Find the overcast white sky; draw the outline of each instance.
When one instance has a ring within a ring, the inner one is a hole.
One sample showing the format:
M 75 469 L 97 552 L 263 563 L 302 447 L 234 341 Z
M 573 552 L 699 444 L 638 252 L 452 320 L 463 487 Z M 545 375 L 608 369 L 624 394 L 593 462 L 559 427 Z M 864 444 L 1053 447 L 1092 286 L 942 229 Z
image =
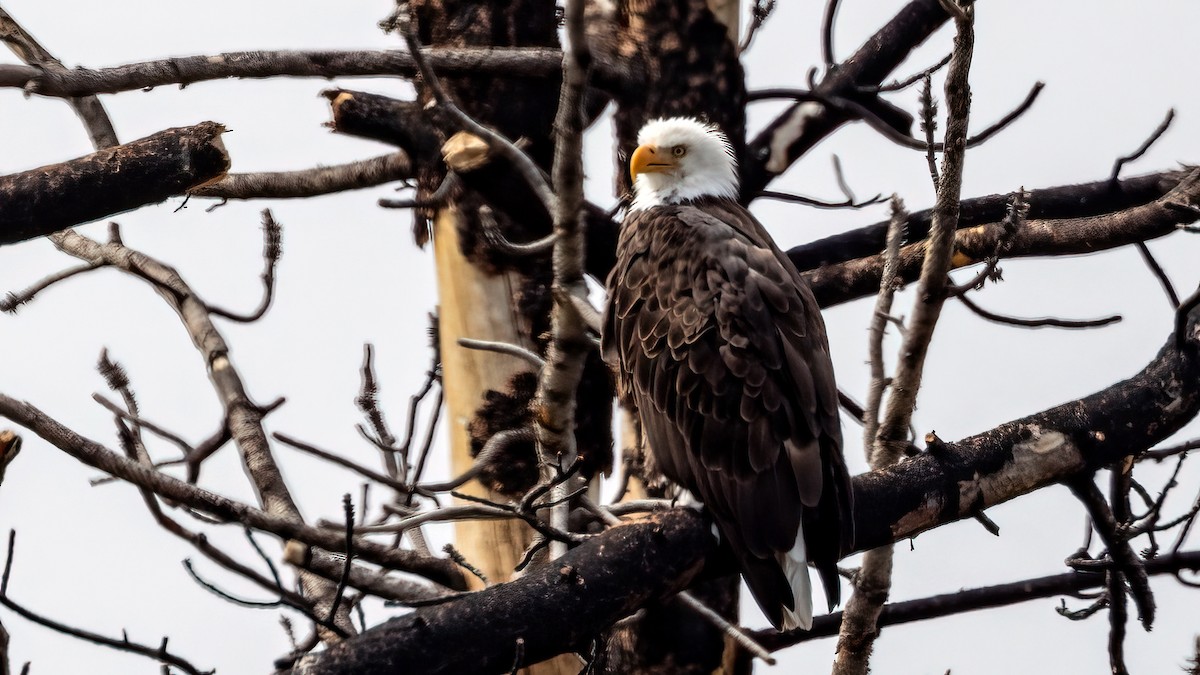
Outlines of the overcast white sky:
M 1195 162 L 1200 130 L 1200 96 L 1188 76 L 1200 6 L 1187 0 L 1140 3 L 1014 0 L 978 3 L 977 49 L 972 74 L 976 130 L 1006 113 L 1039 78 L 1048 85 L 1034 109 L 1000 137 L 968 155 L 964 196 L 1095 180 L 1108 176 L 1114 158 L 1137 147 L 1171 106 L 1179 113 L 1172 130 L 1128 174 Z M 375 201 L 394 192 L 386 187 L 307 201 L 268 203 L 285 229 L 276 303 L 264 320 L 251 326 L 220 324 L 253 398 L 289 397 L 267 425 L 370 463 L 375 457 L 353 430 L 362 343 L 375 343 L 385 405 L 397 425 L 427 366 L 424 315 L 436 302 L 430 254 L 411 245 L 408 214 L 379 210 Z M 19 531 L 11 596 L 40 612 L 91 629 L 155 644 L 165 632 L 174 651 L 223 673 L 262 673 L 288 648 L 275 612 L 233 608 L 192 583 L 179 563 L 194 552 L 153 525 L 136 492 L 127 486 L 88 487 L 94 473 L 27 433 L 25 446 L 0 491 L 0 529 Z M 987 324 L 950 303 L 935 338 L 915 423 L 949 441 L 1102 388 L 1139 370 L 1167 339 L 1172 316 L 1157 283 L 1130 249 L 1093 256 L 1004 263 L 1005 281 L 977 297 L 988 309 L 1022 315 L 1085 318 L 1120 312 L 1125 322 L 1093 332 L 1025 331 Z M 89 398 L 105 387 L 93 367 L 102 346 L 127 367 L 146 416 L 197 442 L 215 429 L 221 416 L 201 363 L 173 313 L 145 285 L 106 270 L 59 285 L 13 316 L 0 315 L 0 392 L 30 401 L 78 431 L 116 447 L 110 417 Z M 350 3 L 211 0 L 203 8 L 179 2 L 9 0 L 3 6 L 68 65 L 104 66 L 165 56 L 251 49 L 396 48 L 374 25 L 392 6 L 389 0 Z M 122 141 L 167 128 L 215 119 L 232 129 L 224 138 L 237 171 L 296 169 L 374 156 L 386 147 L 328 133 L 322 80 L 216 82 L 103 97 Z M 878 673 L 1107 672 L 1105 616 L 1074 624 L 1058 616 L 1051 599 L 884 631 L 873 664 Z M 1084 513 L 1064 488 L 1051 488 L 989 511 L 1003 533 L 995 539 L 972 521 L 944 527 L 897 547 L 894 598 L 905 599 L 1064 571 L 1061 561 L 1081 543 Z M 230 204 L 210 214 L 196 201 L 176 213 L 175 201 L 121 216 L 126 242 L 174 266 L 210 302 L 246 309 L 258 302 L 261 204 Z M 859 195 L 897 192 L 916 210 L 932 203 L 923 155 L 899 148 L 854 124 L 817 148 L 773 187 L 836 198 L 828 155 L 838 153 Z M 0 90 L 0 174 L 86 155 L 89 141 L 66 104 Z M 782 3 L 745 58 L 751 87 L 802 86 L 807 68 L 819 62 L 820 2 Z M 34 673 L 152 673 L 155 664 L 53 634 L 0 609 L 15 666 L 31 659 Z M 1126 652 L 1135 673 L 1175 673 L 1200 629 L 1200 595 L 1158 578 L 1159 619 L 1150 635 L 1131 624 Z M 844 214 L 763 202 L 753 207 L 784 247 L 884 218 L 884 208 Z M 338 517 L 342 493 L 359 491 L 354 478 L 280 448 L 277 454 L 308 518 Z M 839 379 L 846 390 L 862 397 L 869 300 L 826 312 Z M 44 240 L 0 248 L 0 293 L 21 288 L 72 262 Z M 844 2 L 834 42 L 842 59 L 904 3 Z M 1200 281 L 1200 240 L 1181 233 L 1150 245 L 1183 294 Z M 611 129 L 601 122 L 588 137 L 589 198 L 611 204 Z M 204 486 L 235 497 L 253 499 L 231 446 L 205 464 Z M 832 639 L 786 651 L 777 672 L 821 672 L 829 667 Z M 921 69 L 948 51 L 952 33 L 943 28 L 899 72 Z M 383 79 L 334 83 L 399 96 L 407 85 Z M 262 596 L 200 560 L 198 569 L 231 590 Z M 863 470 L 857 427 L 848 426 L 847 455 L 853 470 Z M 759 103 L 749 112 L 752 132 L 768 122 L 779 106 Z M 239 534 L 216 529 L 214 539 L 249 558 Z M 1195 494 L 1200 470 L 1185 467 L 1183 493 Z M 1164 473 L 1147 466 L 1141 481 L 1155 491 Z M 393 611 L 371 606 L 368 617 L 377 623 Z M 902 294 L 897 313 L 907 314 L 912 294 Z M 916 92 L 897 98 L 912 110 Z M 103 237 L 102 223 L 81 230 Z M 1195 423 L 1180 436 L 1198 436 Z

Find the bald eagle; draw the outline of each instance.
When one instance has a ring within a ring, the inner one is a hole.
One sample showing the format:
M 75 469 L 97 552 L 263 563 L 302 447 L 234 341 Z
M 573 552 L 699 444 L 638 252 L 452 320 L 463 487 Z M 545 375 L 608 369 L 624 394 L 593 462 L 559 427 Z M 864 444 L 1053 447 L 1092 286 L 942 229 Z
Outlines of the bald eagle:
M 836 562 L 852 545 L 851 495 L 848 474 L 842 455 L 837 393 L 824 324 L 809 286 L 756 219 L 738 201 L 737 168 L 728 139 L 718 128 L 687 117 L 654 120 L 641 129 L 630 164 L 635 197 L 620 229 L 616 264 L 609 275 L 601 345 L 606 359 L 617 368 L 620 396 L 636 406 L 646 443 L 663 474 L 701 499 L 735 556 L 754 598 L 776 629 L 810 628 L 813 615 L 808 563 L 816 565 L 831 609 L 841 598 Z

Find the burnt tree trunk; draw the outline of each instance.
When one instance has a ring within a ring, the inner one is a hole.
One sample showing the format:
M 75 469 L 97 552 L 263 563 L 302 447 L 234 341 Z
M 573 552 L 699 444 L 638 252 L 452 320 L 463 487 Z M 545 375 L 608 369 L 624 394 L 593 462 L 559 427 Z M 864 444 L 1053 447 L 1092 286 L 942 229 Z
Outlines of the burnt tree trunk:
M 457 343 L 459 337 L 514 343 L 543 352 L 549 325 L 551 267 L 547 257 L 504 257 L 480 235 L 482 197 L 467 187 L 432 213 L 432 236 L 438 272 L 440 339 L 449 426 L 452 471 L 457 474 L 469 469 L 486 441 L 498 432 L 531 426 L 530 404 L 536 379 L 528 364 L 513 357 L 465 349 Z M 468 0 L 418 0 L 411 5 L 419 42 L 436 47 L 558 47 L 558 20 L 554 0 L 517 0 L 510 2 L 472 2 Z M 561 77 L 538 78 L 482 77 L 444 78 L 443 84 L 465 113 L 514 141 L 523 140 L 526 151 L 542 169 L 549 170 L 554 152 L 553 122 L 556 116 Z M 507 581 L 533 540 L 531 529 L 519 520 L 462 521 L 455 526 L 459 550 L 493 582 Z M 611 458 L 609 401 L 613 390 L 606 367 L 594 356 L 585 370 L 578 409 L 579 449 L 593 471 Z M 531 488 L 538 476 L 535 449 L 531 441 L 510 444 L 502 459 L 464 488 L 469 494 L 505 502 Z M 500 228 L 515 242 L 546 235 L 549 225 L 516 213 L 496 213 Z M 453 135 L 458 130 L 435 111 L 429 119 L 447 141 L 440 149 L 447 165 L 456 167 L 455 156 L 471 139 Z M 568 654 L 527 669 L 538 675 L 573 675 L 579 671 L 578 659 Z M 441 166 L 419 173 L 420 195 L 427 198 L 437 190 L 445 174 Z M 518 665 L 526 666 L 538 659 L 533 654 Z M 422 87 L 422 103 L 429 97 Z
M 738 4 L 719 0 L 627 0 L 616 5 L 617 53 L 632 56 L 645 80 L 635 93 L 619 98 L 615 121 L 620 157 L 629 157 L 636 146 L 637 131 L 652 118 L 680 115 L 695 116 L 717 124 L 728 134 L 740 163 L 744 153 L 746 91 L 743 71 L 738 56 Z M 751 666 L 748 656 L 712 625 L 674 598 L 650 605 L 608 630 L 606 648 L 600 654 L 597 671 L 607 673 L 668 674 L 749 673 Z M 731 574 L 692 587 L 693 596 L 737 624 L 740 577 Z M 627 193 L 631 187 L 624 164 L 617 174 L 617 194 Z

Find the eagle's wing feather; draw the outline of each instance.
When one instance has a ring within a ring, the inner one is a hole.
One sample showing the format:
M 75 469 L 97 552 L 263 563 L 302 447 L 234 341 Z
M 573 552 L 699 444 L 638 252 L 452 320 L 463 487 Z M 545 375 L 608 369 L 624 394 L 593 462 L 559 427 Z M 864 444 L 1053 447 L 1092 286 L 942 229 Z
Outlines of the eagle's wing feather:
M 836 562 L 849 543 L 847 471 L 841 457 L 837 396 L 824 328 L 815 300 L 804 281 L 747 210 L 731 202 L 715 200 L 699 205 L 662 206 L 629 214 L 621 231 L 617 263 L 609 279 L 603 346 L 607 357 L 620 367 L 622 395 L 638 407 L 647 441 L 664 474 L 700 496 L 741 561 L 744 575 L 768 617 L 778 626 L 784 608 L 794 609 L 787 579 L 775 557 L 792 549 L 803 519 L 809 559 L 817 564 L 832 604 L 837 596 Z

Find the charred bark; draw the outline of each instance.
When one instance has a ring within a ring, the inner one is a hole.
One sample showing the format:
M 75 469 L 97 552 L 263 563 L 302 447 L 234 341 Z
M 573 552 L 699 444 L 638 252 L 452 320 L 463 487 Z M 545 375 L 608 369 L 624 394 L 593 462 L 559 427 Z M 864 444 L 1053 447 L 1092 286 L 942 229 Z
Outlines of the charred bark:
M 194 126 L 172 128 L 126 144 L 110 148 L 76 159 L 0 178 L 0 244 L 9 244 L 45 235 L 184 194 L 190 189 L 223 176 L 231 164 L 220 139 L 225 127 L 213 122 L 205 122 Z
M 423 608 L 309 658 L 298 674 L 382 673 L 400 665 L 418 672 L 490 672 L 500 672 L 512 666 L 517 639 L 524 639 L 527 659 L 582 647 L 609 624 L 652 601 L 662 599 L 703 575 L 728 573 L 728 561 L 716 547 L 705 521 L 689 509 L 672 509 L 648 521 L 611 529 L 577 548 L 555 564 L 544 566 L 520 579 L 431 608 Z M 1178 342 L 1173 334 L 1153 361 L 1137 375 L 1097 393 L 1009 423 L 854 479 L 856 550 L 866 550 L 914 536 L 933 527 L 961 520 L 992 506 L 1140 452 L 1170 436 L 1200 412 L 1200 310 L 1193 307 Z
M 650 601 L 668 597 L 688 584 L 701 570 L 716 546 L 702 518 L 695 512 L 686 509 L 618 527 L 514 581 L 397 618 L 322 653 L 304 658 L 293 671 L 298 675 L 368 675 L 401 672 L 440 674 L 507 672 L 516 665 L 537 662 L 571 649 L 587 651 L 595 638 L 612 623 Z

